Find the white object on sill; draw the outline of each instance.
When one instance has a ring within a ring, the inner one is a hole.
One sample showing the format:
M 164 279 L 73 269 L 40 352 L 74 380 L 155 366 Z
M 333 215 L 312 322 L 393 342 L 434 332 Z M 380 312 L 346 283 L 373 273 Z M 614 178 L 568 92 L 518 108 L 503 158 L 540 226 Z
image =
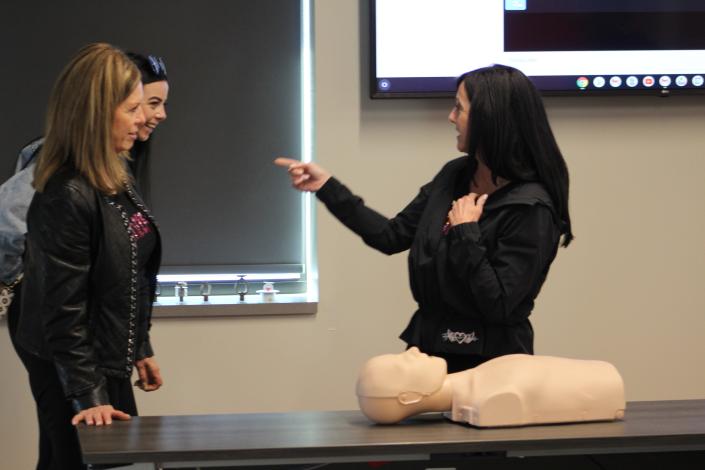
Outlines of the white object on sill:
M 261 296 L 263 302 L 274 302 L 276 294 L 280 291 L 274 289 L 274 284 L 271 282 L 265 282 L 262 289 L 257 291 Z

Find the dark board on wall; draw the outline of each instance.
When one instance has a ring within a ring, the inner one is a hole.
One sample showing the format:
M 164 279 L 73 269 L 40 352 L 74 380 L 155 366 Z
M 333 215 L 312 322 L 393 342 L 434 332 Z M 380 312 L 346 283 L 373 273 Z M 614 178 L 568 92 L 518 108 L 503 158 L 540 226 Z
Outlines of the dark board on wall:
M 153 0 L 149 1 L 71 0 L 60 1 L 12 0 L 0 2 L 0 42 L 3 54 L 3 72 L 0 76 L 0 182 L 11 176 L 19 147 L 42 132 L 44 112 L 50 89 L 61 68 L 80 47 L 91 42 L 109 42 L 125 49 L 162 56 L 167 66 L 170 86 L 168 118 L 152 136 L 150 199 L 164 236 L 164 266 L 183 265 L 302 264 L 301 198 L 289 187 L 285 174 L 270 164 L 277 155 L 301 156 L 301 17 L 299 0 Z

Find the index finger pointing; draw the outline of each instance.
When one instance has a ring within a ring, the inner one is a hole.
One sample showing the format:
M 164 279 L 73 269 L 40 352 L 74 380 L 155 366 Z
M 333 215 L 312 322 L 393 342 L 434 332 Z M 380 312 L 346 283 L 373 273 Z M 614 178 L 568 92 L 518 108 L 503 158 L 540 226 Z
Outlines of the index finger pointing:
M 278 166 L 284 167 L 288 167 L 301 163 L 300 161 L 294 159 L 283 157 L 279 157 L 274 160 L 274 164 Z

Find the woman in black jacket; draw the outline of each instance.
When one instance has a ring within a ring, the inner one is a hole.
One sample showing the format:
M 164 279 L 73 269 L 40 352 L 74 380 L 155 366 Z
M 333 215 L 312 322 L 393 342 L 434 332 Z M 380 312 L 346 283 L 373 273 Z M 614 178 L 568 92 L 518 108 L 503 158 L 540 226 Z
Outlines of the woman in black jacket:
M 568 207 L 569 180 L 567 166 L 553 136 L 539 93 L 525 75 L 513 68 L 497 65 L 464 74 L 459 78 L 455 104 L 448 118 L 457 130 L 457 148 L 468 155 L 449 161 L 400 213 L 390 219 L 366 207 L 363 201 L 318 165 L 279 157 L 274 163 L 287 167 L 295 188 L 304 191 L 315 191 L 317 196 L 342 223 L 361 236 L 364 242 L 388 255 L 409 249 L 410 283 L 418 308 L 401 337 L 409 346 L 416 346 L 426 353 L 445 358 L 450 372 L 468 369 L 496 356 L 514 353 L 533 354 L 533 331 L 528 318 L 560 243 L 567 247 L 573 237 Z
M 142 106 L 143 90 L 138 69 L 123 52 L 107 44 L 93 44 L 83 48 L 63 70 L 55 85 L 48 105 L 45 138 L 36 166 L 33 185 L 37 191 L 27 214 L 28 228 L 21 312 L 17 334 L 18 345 L 34 359 L 25 362 L 37 407 L 41 438 L 51 442 L 41 446 L 38 468 L 83 468 L 74 425 L 84 421 L 90 425 L 110 424 L 113 419 L 128 419 L 137 412 L 130 379 L 134 366 L 138 369 L 140 387 L 146 391 L 157 390 L 163 382 L 149 340 L 151 306 L 160 259 L 160 238 L 154 221 L 133 186 L 127 164 L 128 154 L 145 122 Z

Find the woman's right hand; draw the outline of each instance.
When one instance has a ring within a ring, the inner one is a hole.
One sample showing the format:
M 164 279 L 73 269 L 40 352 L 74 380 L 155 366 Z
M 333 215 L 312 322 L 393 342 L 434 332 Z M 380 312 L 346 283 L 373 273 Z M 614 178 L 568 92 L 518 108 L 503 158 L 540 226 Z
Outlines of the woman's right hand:
M 326 183 L 331 176 L 330 173 L 315 163 L 305 163 L 289 158 L 279 157 L 274 160 L 275 164 L 282 167 L 286 167 L 290 176 L 293 187 L 301 191 L 305 191 L 316 192 Z
M 112 419 L 123 420 L 128 420 L 132 418 L 127 414 L 119 410 L 114 409 L 112 405 L 101 405 L 95 407 L 89 408 L 81 411 L 72 418 L 72 425 L 78 425 L 80 422 L 85 421 L 87 425 L 93 425 L 100 426 L 104 424 L 108 425 L 112 424 Z

